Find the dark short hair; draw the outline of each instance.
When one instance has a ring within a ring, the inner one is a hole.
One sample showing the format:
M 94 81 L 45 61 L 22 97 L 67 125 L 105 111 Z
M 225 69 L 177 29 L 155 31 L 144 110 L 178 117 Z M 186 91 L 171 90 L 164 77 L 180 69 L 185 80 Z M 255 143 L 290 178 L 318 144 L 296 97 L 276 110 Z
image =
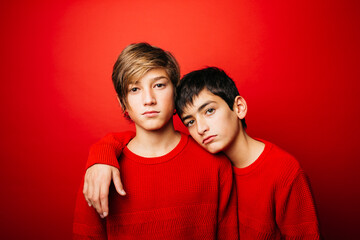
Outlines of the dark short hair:
M 234 103 L 236 97 L 240 95 L 236 86 L 233 80 L 221 69 L 214 67 L 208 67 L 203 69 L 194 71 L 187 74 L 182 78 L 178 87 L 177 87 L 176 110 L 179 116 L 181 116 L 185 107 L 189 104 L 193 104 L 194 99 L 203 89 L 207 89 L 212 93 L 222 98 L 227 104 L 232 111 Z M 245 119 L 241 119 L 241 122 L 244 129 L 247 127 Z

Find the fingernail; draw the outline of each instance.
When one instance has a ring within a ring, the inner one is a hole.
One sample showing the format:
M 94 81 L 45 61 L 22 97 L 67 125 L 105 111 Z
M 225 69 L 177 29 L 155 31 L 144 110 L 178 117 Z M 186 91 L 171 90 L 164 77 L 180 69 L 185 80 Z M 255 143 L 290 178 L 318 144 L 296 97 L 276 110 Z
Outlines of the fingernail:
M 123 190 L 120 191 L 122 195 L 126 195 L 126 192 Z
M 88 203 L 88 206 L 91 207 L 92 206 L 91 203 Z
M 101 218 L 105 218 L 104 217 L 101 213 L 100 216 Z
M 106 212 L 104 212 L 103 215 L 105 217 L 109 214 Z

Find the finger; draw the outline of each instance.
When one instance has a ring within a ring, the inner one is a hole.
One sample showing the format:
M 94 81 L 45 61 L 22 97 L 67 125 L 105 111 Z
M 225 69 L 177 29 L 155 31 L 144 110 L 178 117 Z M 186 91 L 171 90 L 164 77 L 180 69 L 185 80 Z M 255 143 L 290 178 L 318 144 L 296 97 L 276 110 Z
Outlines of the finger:
M 85 196 L 85 200 L 86 198 L 89 204 L 89 206 L 93 206 L 92 198 L 93 194 L 93 189 L 94 191 L 93 184 L 90 184 L 92 183 L 87 181 L 87 191 Z
M 84 186 L 83 190 L 84 196 L 87 202 L 90 207 L 92 206 L 90 196 L 91 198 L 92 191 L 91 184 L 89 184 L 89 176 L 90 174 L 89 169 L 88 169 L 85 174 L 84 181 Z
M 88 186 L 87 182 L 84 182 L 83 190 L 83 194 L 87 203 L 88 203 L 89 207 L 91 207 L 91 203 L 88 197 L 87 196 L 88 190 Z
M 112 171 L 112 177 L 114 184 L 115 187 L 117 192 L 121 195 L 124 196 L 126 195 L 126 193 L 123 187 L 120 176 L 120 173 L 118 169 L 116 169 Z
M 102 211 L 100 203 L 100 185 L 99 185 L 95 183 L 96 181 L 92 183 L 94 184 L 93 193 L 91 198 L 92 204 L 93 206 L 101 217 L 103 217 L 102 215 Z
M 100 205 L 102 213 L 102 217 L 106 217 L 107 216 L 109 211 L 108 206 L 108 201 L 109 189 L 109 185 L 105 184 L 101 187 L 100 192 Z

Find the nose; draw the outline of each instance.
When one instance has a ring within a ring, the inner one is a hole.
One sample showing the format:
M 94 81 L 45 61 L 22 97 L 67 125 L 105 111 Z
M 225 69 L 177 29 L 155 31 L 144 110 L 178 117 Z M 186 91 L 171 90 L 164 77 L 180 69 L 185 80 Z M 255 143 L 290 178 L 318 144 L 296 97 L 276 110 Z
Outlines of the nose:
M 143 98 L 144 105 L 151 105 L 156 104 L 156 99 L 152 89 L 145 89 L 144 93 Z
M 200 118 L 198 119 L 197 120 L 197 130 L 199 135 L 201 135 L 205 134 L 205 132 L 209 130 L 208 123 L 207 125 L 206 120 Z

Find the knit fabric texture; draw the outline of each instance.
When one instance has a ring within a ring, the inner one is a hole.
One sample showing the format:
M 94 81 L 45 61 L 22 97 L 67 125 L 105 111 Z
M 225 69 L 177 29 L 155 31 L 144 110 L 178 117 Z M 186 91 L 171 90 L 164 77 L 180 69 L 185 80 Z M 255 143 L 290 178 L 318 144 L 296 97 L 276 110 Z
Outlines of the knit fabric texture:
M 242 239 L 256 239 L 260 240 L 287 239 L 295 240 L 300 239 L 319 239 L 319 235 L 318 223 L 313 198 L 310 189 L 308 180 L 304 172 L 295 158 L 272 143 L 258 139 L 266 144 L 262 153 L 256 161 L 248 167 L 242 168 L 233 167 L 237 187 L 238 201 L 238 215 L 239 219 L 240 235 Z
M 283 239 L 295 240 L 302 239 L 320 239 L 319 227 L 314 203 L 308 179 L 306 175 L 295 158 L 275 145 L 265 140 L 256 139 L 265 143 L 265 147 L 262 153 L 254 163 L 245 168 L 233 168 L 237 190 L 239 226 L 239 234 L 242 239 L 272 240 Z M 134 136 L 134 132 L 110 133 L 93 146 L 88 159 L 87 165 L 90 166 L 96 163 L 108 164 L 119 168 L 117 158 L 131 138 Z M 125 177 L 122 176 L 122 180 L 126 181 Z
M 193 139 L 186 135 L 182 134 L 181 140 L 173 150 L 164 156 L 152 158 L 141 157 L 133 153 L 124 145 L 118 162 L 123 184 L 127 192 L 125 197 L 118 195 L 114 187 L 110 187 L 109 202 L 109 216 L 102 220 L 93 208 L 88 207 L 80 190 L 78 197 L 75 212 L 73 228 L 73 239 L 191 239 L 239 239 L 238 230 L 236 189 L 233 181 L 232 166 L 225 156 L 219 155 L 211 155 L 196 144 Z M 105 152 L 109 152 L 108 148 Z

